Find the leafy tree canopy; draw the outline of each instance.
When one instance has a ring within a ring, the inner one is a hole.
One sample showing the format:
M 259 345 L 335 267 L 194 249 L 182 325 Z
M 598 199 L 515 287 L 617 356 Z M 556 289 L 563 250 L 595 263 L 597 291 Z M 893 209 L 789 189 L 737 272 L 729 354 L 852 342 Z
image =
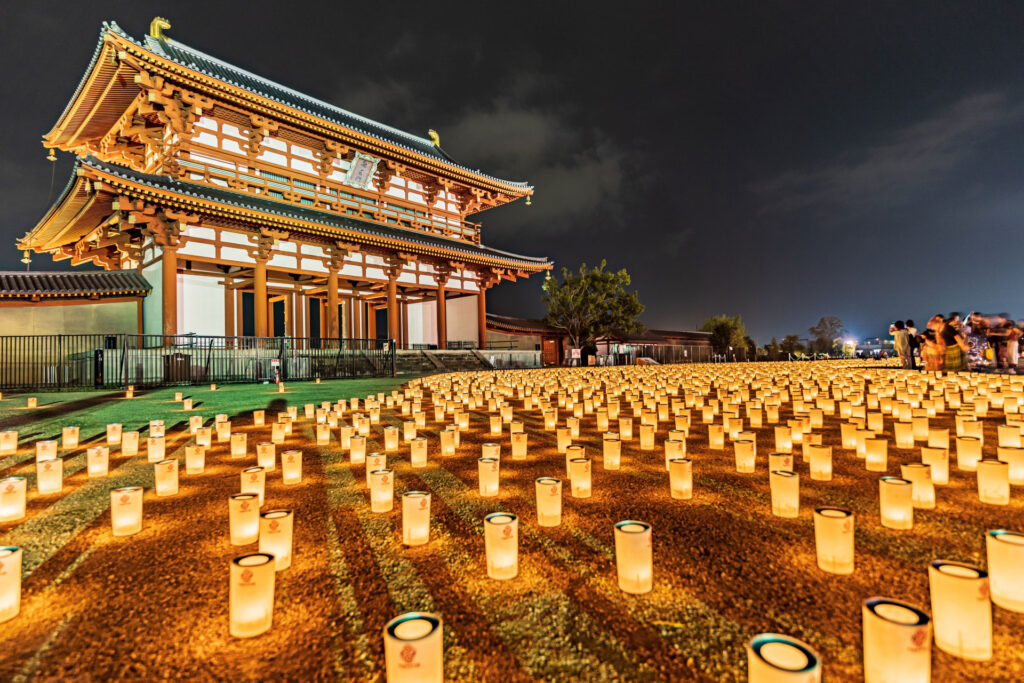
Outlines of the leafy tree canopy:
M 606 261 L 602 260 L 600 265 L 591 269 L 584 263 L 580 265 L 578 272 L 572 272 L 563 267 L 561 281 L 556 278 L 549 278 L 543 285 L 543 300 L 547 308 L 545 320 L 549 325 L 565 332 L 572 347 L 578 348 L 614 333 L 641 334 L 646 330 L 638 318 L 644 310 L 636 292 L 626 292 L 632 280 L 625 268 L 615 272 L 606 270 Z
M 715 353 L 727 353 L 730 347 L 736 348 L 745 347 L 746 330 L 740 316 L 730 317 L 723 314 L 706 319 L 700 329 L 705 332 L 711 332 L 711 344 Z
M 781 352 L 787 354 L 793 354 L 801 352 L 805 350 L 797 335 L 787 335 L 781 343 L 780 348 Z
M 833 348 L 837 339 L 840 339 L 844 331 L 843 323 L 838 317 L 832 316 L 821 317 L 816 325 L 808 329 L 809 334 L 811 338 L 811 346 L 813 351 L 825 353 L 830 352 Z

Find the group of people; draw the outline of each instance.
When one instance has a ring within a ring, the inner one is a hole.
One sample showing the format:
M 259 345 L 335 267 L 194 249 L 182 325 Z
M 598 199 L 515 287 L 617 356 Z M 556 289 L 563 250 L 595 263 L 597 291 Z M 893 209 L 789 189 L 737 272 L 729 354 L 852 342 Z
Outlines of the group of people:
M 904 368 L 916 370 L 918 355 L 925 371 L 987 371 L 1015 374 L 1020 358 L 1020 340 L 1024 333 L 1024 320 L 1015 322 L 1008 314 L 986 315 L 971 312 L 965 319 L 956 311 L 946 316 L 938 314 L 929 319 L 925 329 L 919 332 L 911 320 L 893 322 L 889 330 L 894 339 L 894 348 Z

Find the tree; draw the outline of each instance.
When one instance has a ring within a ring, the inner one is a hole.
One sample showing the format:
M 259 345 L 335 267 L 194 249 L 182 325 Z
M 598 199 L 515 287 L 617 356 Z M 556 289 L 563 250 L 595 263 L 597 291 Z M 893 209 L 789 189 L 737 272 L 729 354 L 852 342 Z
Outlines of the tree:
M 833 316 L 821 317 L 816 325 L 808 329 L 811 339 L 811 350 L 815 352 L 824 353 L 831 352 L 837 339 L 841 338 L 844 331 L 843 324 L 839 318 Z
M 746 360 L 753 361 L 757 359 L 757 354 L 758 348 L 756 342 L 749 336 L 745 336 L 744 340 L 744 344 L 746 351 Z
M 730 317 L 722 314 L 705 320 L 700 329 L 705 332 L 711 332 L 711 344 L 715 353 L 727 353 L 730 347 L 736 348 L 745 347 L 746 330 L 740 316 Z
M 781 353 L 781 346 L 775 337 L 773 337 L 768 345 L 765 346 L 765 350 L 769 359 L 773 361 L 779 360 Z
M 800 343 L 798 335 L 787 335 L 780 344 L 780 351 L 784 354 L 790 354 L 799 353 L 804 351 L 804 346 Z
M 599 266 L 589 270 L 585 263 L 580 265 L 578 272 L 571 272 L 563 267 L 561 282 L 556 278 L 548 278 L 543 285 L 543 300 L 548 310 L 545 320 L 549 325 L 565 332 L 572 348 L 580 348 L 615 332 L 627 334 L 641 334 L 646 330 L 638 318 L 645 308 L 639 301 L 636 291 L 629 293 L 625 290 L 631 283 L 631 278 L 625 268 L 615 272 L 605 271 L 606 261 L 602 260 Z

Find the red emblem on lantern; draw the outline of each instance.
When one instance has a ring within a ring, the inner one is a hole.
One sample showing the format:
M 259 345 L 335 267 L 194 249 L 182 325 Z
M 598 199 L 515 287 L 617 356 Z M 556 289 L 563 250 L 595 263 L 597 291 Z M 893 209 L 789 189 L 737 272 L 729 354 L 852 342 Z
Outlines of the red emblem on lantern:
M 129 504 L 130 500 L 130 496 L 126 494 L 122 494 L 120 498 L 120 503 L 121 505 L 125 505 Z
M 249 511 L 249 501 L 244 499 L 241 503 L 240 507 L 240 511 L 245 512 Z
M 169 472 L 173 472 L 175 469 L 175 463 L 171 463 L 167 465 L 166 471 Z
M 412 645 L 406 644 L 400 652 L 400 657 L 406 664 L 410 664 L 414 659 L 416 655 L 416 650 Z
M 258 476 L 255 472 L 250 475 L 250 482 L 257 482 L 258 480 Z
M 852 521 L 848 517 L 844 523 L 842 531 L 844 534 L 852 532 Z
M 988 601 L 990 598 L 990 591 L 989 584 L 988 580 L 983 580 L 979 586 L 978 593 L 978 601 Z
M 52 465 L 48 462 L 44 464 L 44 471 L 48 471 L 47 472 L 51 471 L 52 467 Z
M 12 483 L 8 483 L 5 489 L 5 492 L 8 493 L 14 492 L 15 488 L 13 484 Z
M 421 498 L 420 505 L 419 504 L 420 509 L 426 509 L 427 507 L 428 502 L 426 497 L 422 497 L 424 498 Z
M 253 576 L 253 572 L 249 569 L 245 569 L 241 574 L 242 584 L 243 586 L 247 586 L 252 585 L 251 580 Z
M 280 523 L 276 520 L 272 520 L 269 525 L 269 531 L 272 533 L 278 533 L 280 529 Z
M 927 629 L 923 628 L 916 629 L 911 638 L 912 647 L 910 649 L 913 651 L 919 651 L 924 647 L 928 636 L 927 633 Z
M 512 531 L 512 530 L 511 526 L 505 526 L 503 530 L 503 535 L 506 539 L 511 537 Z

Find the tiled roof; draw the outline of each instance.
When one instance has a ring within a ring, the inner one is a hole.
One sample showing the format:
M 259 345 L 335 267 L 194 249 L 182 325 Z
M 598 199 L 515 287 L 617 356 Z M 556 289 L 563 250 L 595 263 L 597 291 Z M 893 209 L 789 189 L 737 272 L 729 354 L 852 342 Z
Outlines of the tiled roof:
M 287 106 L 374 138 L 387 142 L 503 184 L 527 190 L 533 189 L 528 183 L 499 179 L 458 163 L 427 139 L 369 119 L 247 71 L 168 37 L 159 39 L 148 36 L 141 42 L 130 36 L 114 22 L 104 22 L 103 26 L 153 54 L 195 71 Z
M 710 333 L 695 331 L 681 331 L 648 329 L 642 334 L 626 334 L 616 333 L 611 335 L 609 340 L 638 345 L 662 345 L 679 344 L 704 345 L 710 343 Z M 542 320 L 519 318 L 487 313 L 487 327 L 496 331 L 533 335 L 565 336 L 565 332 L 551 326 Z
M 79 162 L 82 166 L 91 167 L 117 177 L 171 193 L 202 199 L 206 199 L 230 205 L 361 233 L 366 235 L 416 243 L 453 252 L 518 262 L 527 267 L 547 267 L 550 263 L 546 257 L 525 256 L 463 241 L 420 233 L 413 230 L 388 226 L 279 201 L 225 189 L 181 181 L 165 176 L 141 173 L 124 166 L 105 163 L 90 156 Z
M 563 332 L 552 327 L 541 320 L 529 319 L 486 313 L 486 320 L 488 328 L 498 331 L 510 331 L 519 333 L 553 335 L 562 336 Z
M 135 270 L 39 272 L 0 271 L 0 299 L 15 299 L 52 298 L 61 299 L 98 297 L 103 298 L 148 295 L 152 288 L 142 275 Z

